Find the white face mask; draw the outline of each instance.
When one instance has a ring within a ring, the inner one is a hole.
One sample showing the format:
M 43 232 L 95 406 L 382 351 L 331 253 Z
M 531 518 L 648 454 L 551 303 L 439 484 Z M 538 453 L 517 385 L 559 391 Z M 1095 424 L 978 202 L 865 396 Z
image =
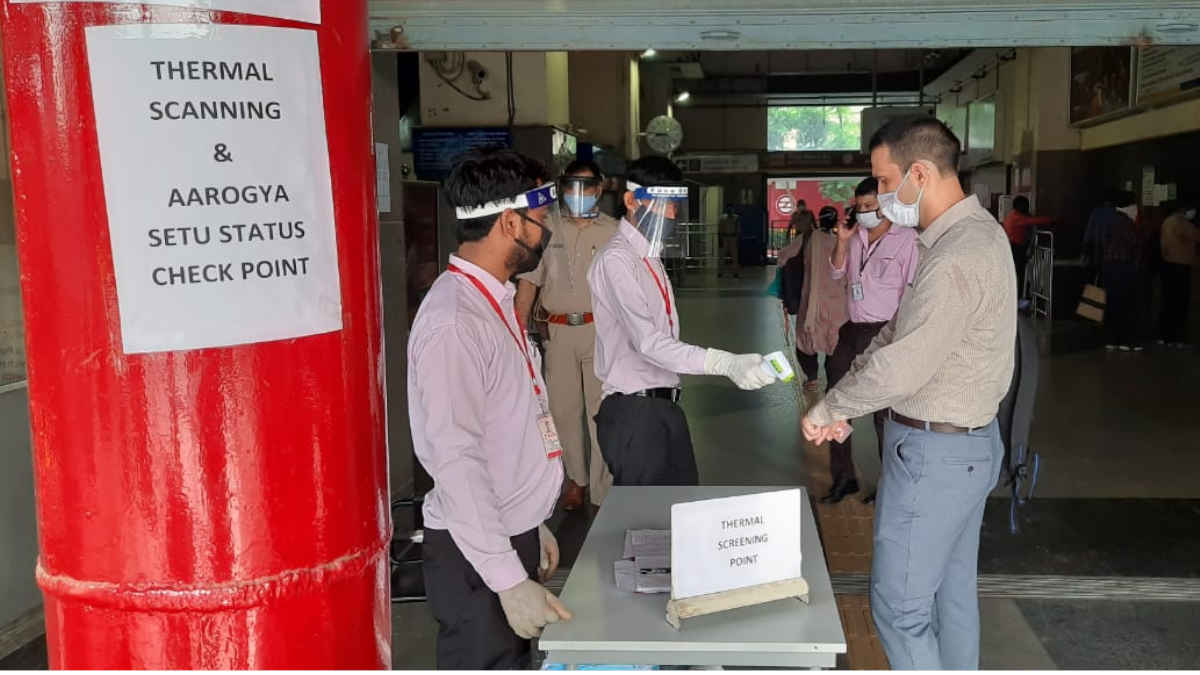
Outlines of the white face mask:
M 877 227 L 882 223 L 882 219 L 878 216 L 876 212 L 870 211 L 856 213 L 856 221 L 867 229 L 869 230 Z
M 1190 220 L 1195 220 L 1197 212 L 1196 209 L 1190 209 L 1185 211 L 1184 215 L 1185 219 Z
M 1132 205 L 1122 208 L 1118 208 L 1117 210 L 1125 214 L 1132 220 L 1136 221 L 1138 214 L 1138 205 Z
M 920 188 L 916 201 L 911 204 L 905 204 L 899 200 L 898 193 L 907 181 L 911 174 L 911 169 L 906 173 L 898 189 L 892 192 L 879 194 L 878 198 L 880 210 L 891 222 L 900 227 L 918 227 L 920 222 L 920 213 L 919 206 L 924 193 L 924 187 Z

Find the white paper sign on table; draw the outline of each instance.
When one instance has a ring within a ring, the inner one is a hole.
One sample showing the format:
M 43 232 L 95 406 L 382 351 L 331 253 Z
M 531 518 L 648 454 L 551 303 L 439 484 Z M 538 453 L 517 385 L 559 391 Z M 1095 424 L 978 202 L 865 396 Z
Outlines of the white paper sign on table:
M 226 25 L 134 25 L 88 27 L 86 36 L 124 348 L 127 354 L 227 346 L 307 336 L 341 330 L 341 302 L 330 173 L 316 32 L 310 30 Z
M 672 597 L 681 599 L 802 577 L 800 532 L 801 490 L 794 489 L 672 505 L 671 517 L 672 575 Z
M 9 0 L 16 4 L 55 4 L 65 2 L 83 2 L 138 5 L 143 4 L 152 4 L 188 7 L 200 9 L 228 11 L 320 24 L 320 11 L 319 0 L 151 0 L 145 3 L 122 0 Z

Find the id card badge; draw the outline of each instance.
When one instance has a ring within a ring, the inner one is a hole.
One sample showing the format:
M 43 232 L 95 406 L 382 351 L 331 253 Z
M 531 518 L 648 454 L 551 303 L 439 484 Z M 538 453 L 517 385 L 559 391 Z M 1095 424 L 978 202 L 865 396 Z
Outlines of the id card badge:
M 548 460 L 553 460 L 561 457 L 563 453 L 563 449 L 552 416 L 548 413 L 544 413 L 539 415 L 537 422 L 544 446 L 546 450 Z
M 851 295 L 853 301 L 861 301 L 865 298 L 863 286 L 861 282 L 855 282 L 851 284 Z

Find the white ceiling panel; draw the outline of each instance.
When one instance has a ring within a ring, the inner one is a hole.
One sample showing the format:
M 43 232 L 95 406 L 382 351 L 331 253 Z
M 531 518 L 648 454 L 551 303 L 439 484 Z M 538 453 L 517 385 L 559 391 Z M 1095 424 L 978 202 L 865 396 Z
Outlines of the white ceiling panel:
M 370 0 L 371 28 L 381 36 L 395 35 L 397 48 L 421 50 L 497 49 L 510 50 L 612 49 L 741 50 L 1092 45 L 1114 45 L 1138 43 L 1200 44 L 1200 0 L 1087 0 L 968 2 L 961 0 L 895 0 L 887 2 L 860 0 L 749 0 L 740 3 L 697 0 Z

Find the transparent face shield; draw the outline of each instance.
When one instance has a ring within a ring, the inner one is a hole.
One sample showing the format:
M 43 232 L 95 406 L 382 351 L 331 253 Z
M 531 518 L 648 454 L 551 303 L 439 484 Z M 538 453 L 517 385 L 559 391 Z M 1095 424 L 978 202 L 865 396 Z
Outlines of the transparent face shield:
M 560 202 L 565 215 L 573 218 L 586 219 L 596 218 L 600 214 L 599 205 L 603 190 L 602 180 L 594 177 L 580 176 L 565 176 L 559 180 L 559 190 Z
M 650 256 L 660 256 L 666 245 L 673 242 L 677 236 L 676 225 L 689 217 L 688 188 L 682 184 L 670 184 L 650 186 L 642 186 L 632 182 L 627 182 L 627 189 L 634 194 L 635 208 L 627 215 L 627 219 L 646 239 L 650 245 Z

